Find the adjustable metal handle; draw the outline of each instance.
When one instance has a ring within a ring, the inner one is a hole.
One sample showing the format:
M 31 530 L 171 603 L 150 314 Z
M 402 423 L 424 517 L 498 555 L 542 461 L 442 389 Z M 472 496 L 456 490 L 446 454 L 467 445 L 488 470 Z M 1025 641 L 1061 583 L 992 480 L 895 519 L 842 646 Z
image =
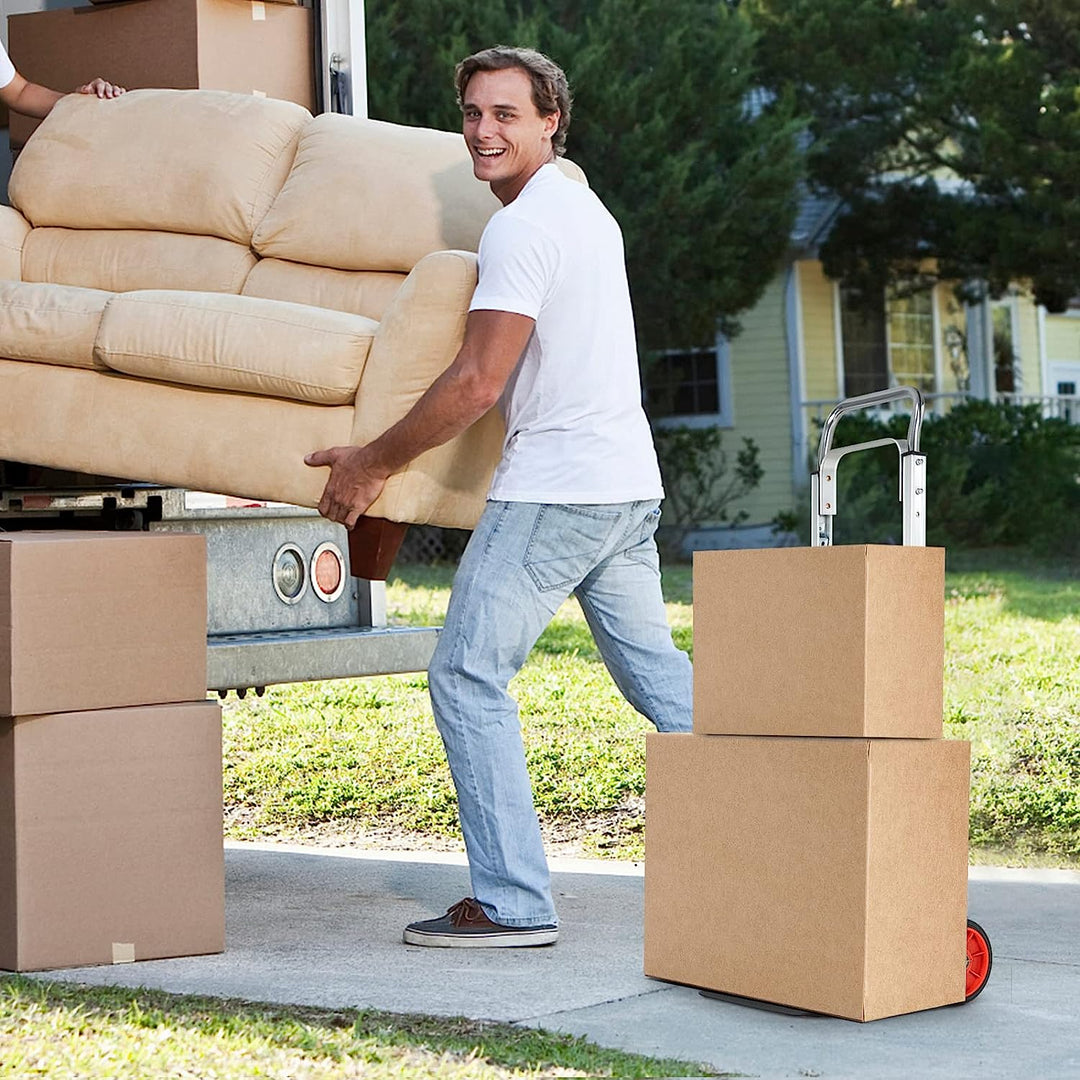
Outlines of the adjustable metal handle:
M 841 458 L 855 452 L 887 445 L 896 445 L 900 458 L 900 476 L 899 497 L 902 505 L 903 527 L 903 544 L 910 546 L 925 546 L 926 456 L 918 449 L 926 404 L 921 391 L 913 387 L 902 386 L 842 400 L 832 411 L 823 426 L 819 446 L 817 469 L 811 474 L 811 543 L 815 546 L 831 546 L 833 537 L 833 521 L 837 507 L 836 469 Z M 838 421 L 848 413 L 908 398 L 911 403 L 911 415 L 906 439 L 885 438 L 836 448 L 831 447 Z

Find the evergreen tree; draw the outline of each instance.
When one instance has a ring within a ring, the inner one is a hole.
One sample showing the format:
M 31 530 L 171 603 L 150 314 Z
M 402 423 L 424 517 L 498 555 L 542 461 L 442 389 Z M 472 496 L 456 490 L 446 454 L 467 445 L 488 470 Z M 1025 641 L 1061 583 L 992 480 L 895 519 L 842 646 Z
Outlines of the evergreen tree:
M 775 272 L 786 246 L 797 204 L 796 183 L 802 169 L 791 105 L 787 97 L 756 95 L 755 33 L 733 8 L 713 0 L 520 0 L 368 0 L 369 93 L 373 117 L 451 129 L 460 125 L 451 87 L 454 63 L 468 53 L 497 42 L 538 47 L 565 68 L 575 97 L 567 151 L 622 226 L 639 336 L 644 349 L 710 344 L 718 324 L 733 332 L 738 314 L 754 304 Z
M 1003 291 L 1014 280 L 1028 281 L 1038 301 L 1057 311 L 1080 292 L 1080 8 L 1074 0 L 748 0 L 744 7 L 763 36 L 763 65 L 769 86 L 794 92 L 801 107 L 813 117 L 808 166 L 815 183 L 843 198 L 846 209 L 821 252 L 827 272 L 869 289 L 891 280 L 952 279 L 966 299 Z

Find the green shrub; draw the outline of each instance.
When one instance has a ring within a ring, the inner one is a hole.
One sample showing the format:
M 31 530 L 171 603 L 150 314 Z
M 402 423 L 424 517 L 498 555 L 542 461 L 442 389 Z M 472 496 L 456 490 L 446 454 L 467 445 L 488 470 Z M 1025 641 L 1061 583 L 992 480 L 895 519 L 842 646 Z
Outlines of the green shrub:
M 753 439 L 744 437 L 733 464 L 724 445 L 721 429 L 716 426 L 661 425 L 653 429 L 654 440 L 665 493 L 663 508 L 661 547 L 668 556 L 681 557 L 686 534 L 693 528 L 724 523 L 739 524 L 748 516 L 744 510 L 730 515 L 729 506 L 743 498 L 760 483 L 765 472 L 759 462 L 759 448 Z
M 1080 727 L 1075 716 L 1043 716 L 1022 721 L 1008 746 L 999 755 L 977 756 L 972 764 L 971 841 L 974 846 L 998 847 L 1024 854 L 1046 854 L 1080 859 Z
M 1080 555 L 1080 425 L 1042 417 L 1037 406 L 1019 406 L 974 400 L 960 404 L 943 416 L 930 416 L 923 426 L 921 448 L 927 455 L 927 543 L 962 548 L 1005 546 L 1025 547 L 1042 554 Z M 897 453 L 887 446 L 844 458 L 838 469 L 836 542 L 899 542 L 901 535 Z M 909 418 L 900 414 L 885 421 L 856 413 L 840 421 L 834 446 L 887 437 L 905 437 Z

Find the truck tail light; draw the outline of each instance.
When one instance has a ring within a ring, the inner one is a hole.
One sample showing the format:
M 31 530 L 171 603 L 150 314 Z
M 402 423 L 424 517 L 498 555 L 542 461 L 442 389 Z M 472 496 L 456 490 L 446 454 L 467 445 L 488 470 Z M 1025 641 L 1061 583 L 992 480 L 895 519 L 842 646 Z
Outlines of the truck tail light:
M 320 600 L 330 603 L 338 599 L 344 591 L 347 579 L 344 560 L 341 550 L 332 542 L 324 542 L 317 547 L 312 555 L 310 576 L 313 590 Z

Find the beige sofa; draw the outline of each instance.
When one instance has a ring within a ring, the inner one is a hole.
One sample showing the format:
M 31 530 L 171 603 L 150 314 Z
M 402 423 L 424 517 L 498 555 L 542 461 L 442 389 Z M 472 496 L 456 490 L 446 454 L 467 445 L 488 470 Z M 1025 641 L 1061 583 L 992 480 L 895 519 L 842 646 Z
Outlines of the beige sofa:
M 498 204 L 486 186 L 475 180 L 461 135 L 330 115 L 315 117 L 290 102 L 210 91 L 139 90 L 108 103 L 74 94 L 63 99 L 22 150 L 9 183 L 11 207 L 0 207 L 0 459 L 311 506 L 317 504 L 329 470 L 305 467 L 302 457 L 313 449 L 370 440 L 403 415 L 456 355 L 476 274 L 476 249 L 483 226 Z M 502 440 L 501 420 L 493 410 L 454 441 L 420 456 L 389 482 L 367 519 L 471 528 L 478 516 Z

